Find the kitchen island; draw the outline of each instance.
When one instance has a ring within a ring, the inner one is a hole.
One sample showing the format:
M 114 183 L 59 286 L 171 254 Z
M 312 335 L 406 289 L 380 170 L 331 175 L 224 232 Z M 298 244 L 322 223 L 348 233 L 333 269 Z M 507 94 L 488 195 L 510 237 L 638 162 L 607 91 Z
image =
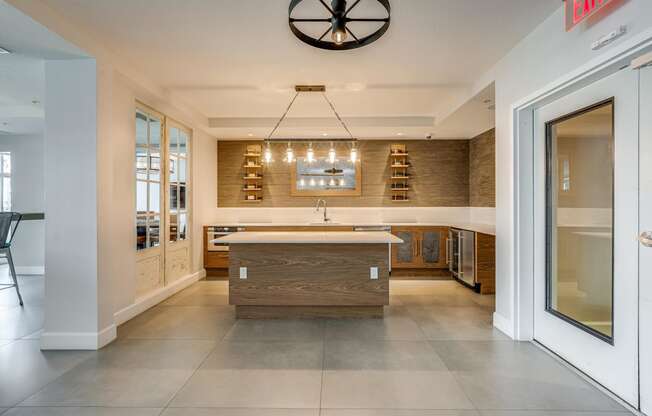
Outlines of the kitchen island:
M 362 232 L 331 231 L 325 232 L 298 231 L 294 232 L 238 232 L 213 241 L 221 243 L 228 243 L 230 248 L 229 263 L 229 303 L 235 305 L 237 318 L 247 319 L 318 318 L 382 318 L 384 306 L 389 304 L 389 245 L 403 242 L 399 238 L 387 232 L 378 231 Z

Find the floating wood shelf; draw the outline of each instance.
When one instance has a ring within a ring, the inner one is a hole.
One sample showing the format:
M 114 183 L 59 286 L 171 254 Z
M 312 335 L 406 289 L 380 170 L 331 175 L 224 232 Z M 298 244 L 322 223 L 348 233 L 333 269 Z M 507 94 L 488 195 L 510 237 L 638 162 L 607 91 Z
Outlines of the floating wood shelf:
M 244 201 L 248 203 L 258 203 L 262 201 L 262 196 L 258 193 L 262 191 L 262 184 L 263 176 L 260 171 L 263 167 L 261 158 L 262 156 L 262 145 L 258 144 L 251 144 L 246 146 L 244 154 L 243 168 L 244 172 L 243 181 L 243 191 L 245 195 Z M 250 176 L 250 174 L 255 174 L 255 176 Z M 251 199 L 248 197 L 254 197 Z
M 408 182 L 412 177 L 408 174 L 408 170 L 411 166 L 411 165 L 408 159 L 408 152 L 405 144 L 392 144 L 390 147 L 390 164 L 391 174 L 389 182 L 390 182 L 390 191 L 392 194 L 391 198 L 392 202 L 406 202 L 411 201 L 407 193 L 411 191 Z

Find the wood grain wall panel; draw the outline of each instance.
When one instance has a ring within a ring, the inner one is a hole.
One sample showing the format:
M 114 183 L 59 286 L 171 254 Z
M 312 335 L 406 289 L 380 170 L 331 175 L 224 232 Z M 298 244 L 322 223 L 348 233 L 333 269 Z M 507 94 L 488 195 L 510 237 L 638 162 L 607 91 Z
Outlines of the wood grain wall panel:
M 362 164 L 362 195 L 347 197 L 324 197 L 330 207 L 417 206 L 469 206 L 469 140 L 399 141 L 360 141 L 359 146 Z M 254 204 L 245 202 L 242 187 L 244 152 L 246 145 L 257 142 L 239 141 L 219 141 L 218 146 L 218 207 L 304 207 L 313 206 L 316 197 L 290 197 L 290 166 L 283 161 L 285 147 L 281 144 L 274 144 L 273 149 L 274 163 L 263 170 L 263 201 Z M 391 143 L 405 143 L 410 154 L 410 160 L 413 165 L 411 172 L 414 178 L 409 184 L 413 190 L 410 194 L 411 201 L 398 204 L 391 201 L 389 157 Z M 326 156 L 330 144 L 324 143 L 314 147 L 317 158 Z M 348 145 L 340 144 L 335 148 L 341 157 L 348 155 Z M 299 144 L 293 146 L 297 155 L 305 155 L 306 146 Z
M 471 207 L 495 207 L 495 130 L 492 129 L 471 140 L 469 150 L 469 202 Z

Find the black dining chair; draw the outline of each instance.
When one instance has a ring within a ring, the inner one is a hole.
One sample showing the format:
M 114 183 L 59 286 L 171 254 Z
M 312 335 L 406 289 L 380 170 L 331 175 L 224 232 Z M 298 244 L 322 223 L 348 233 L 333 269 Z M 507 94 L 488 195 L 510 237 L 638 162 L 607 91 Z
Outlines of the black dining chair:
M 11 212 L 0 212 L 0 257 L 6 258 L 8 263 L 13 282 L 12 284 L 0 284 L 0 290 L 8 289 L 15 287 L 19 300 L 21 306 L 23 306 L 23 300 L 20 292 L 16 273 L 11 253 L 11 245 L 18 226 L 22 218 L 21 213 Z

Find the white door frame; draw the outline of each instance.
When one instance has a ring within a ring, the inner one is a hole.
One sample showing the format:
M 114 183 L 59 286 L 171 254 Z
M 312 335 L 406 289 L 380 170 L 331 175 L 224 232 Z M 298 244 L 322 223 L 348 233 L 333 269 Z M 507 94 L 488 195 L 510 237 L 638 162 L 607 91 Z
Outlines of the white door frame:
M 510 108 L 513 146 L 514 188 L 512 207 L 514 214 L 513 226 L 514 252 L 513 263 L 514 279 L 511 291 L 513 321 L 511 327 L 503 328 L 517 340 L 529 341 L 533 340 L 534 328 L 534 315 L 535 239 L 534 232 L 535 228 L 534 213 L 535 202 L 534 193 L 534 144 L 535 128 L 534 117 L 535 109 L 550 103 L 563 96 L 578 90 L 614 73 L 624 66 L 629 65 L 634 58 L 652 51 L 652 28 L 636 36 L 626 40 L 609 51 L 551 83 L 547 86 L 512 104 Z

